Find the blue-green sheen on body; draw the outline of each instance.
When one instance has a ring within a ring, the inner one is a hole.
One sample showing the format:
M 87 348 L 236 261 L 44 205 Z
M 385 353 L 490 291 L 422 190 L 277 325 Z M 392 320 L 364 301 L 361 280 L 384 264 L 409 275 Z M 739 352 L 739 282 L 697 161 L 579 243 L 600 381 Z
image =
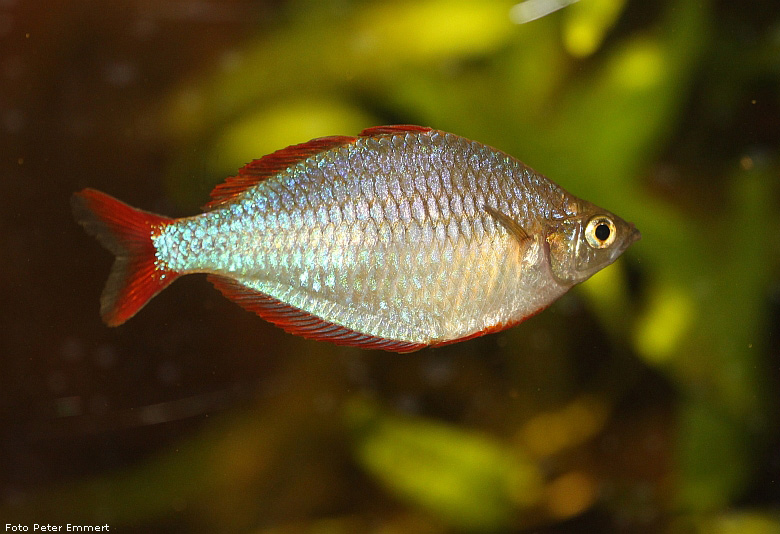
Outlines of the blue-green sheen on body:
M 451 134 L 431 132 L 357 138 L 356 142 L 317 154 L 258 184 L 210 212 L 173 222 L 154 239 L 159 264 L 180 273 L 203 272 L 222 275 L 335 324 L 378 337 L 420 343 L 461 338 L 503 323 L 515 322 L 539 310 L 569 289 L 550 275 L 542 238 L 521 246 L 518 239 L 485 210 L 486 206 L 510 215 L 532 236 L 548 222 L 572 216 L 569 206 L 575 199 L 558 186 L 502 152 Z

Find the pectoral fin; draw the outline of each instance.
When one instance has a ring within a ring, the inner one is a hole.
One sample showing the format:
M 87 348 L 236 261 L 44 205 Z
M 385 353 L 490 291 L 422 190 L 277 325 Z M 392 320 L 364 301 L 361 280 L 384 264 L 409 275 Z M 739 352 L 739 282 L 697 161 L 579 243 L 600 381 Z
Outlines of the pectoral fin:
M 529 245 L 534 239 L 516 220 L 494 208 L 484 204 L 483 208 L 488 213 L 502 225 L 511 235 L 515 237 L 523 248 Z

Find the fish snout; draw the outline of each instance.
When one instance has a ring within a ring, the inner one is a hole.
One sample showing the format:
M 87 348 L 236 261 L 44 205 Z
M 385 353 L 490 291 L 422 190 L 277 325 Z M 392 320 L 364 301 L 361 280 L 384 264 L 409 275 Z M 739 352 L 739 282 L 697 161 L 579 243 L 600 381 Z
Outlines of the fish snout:
M 642 236 L 640 232 L 633 223 L 628 223 L 631 232 L 627 240 L 628 245 L 632 244 L 635 242 L 640 240 Z

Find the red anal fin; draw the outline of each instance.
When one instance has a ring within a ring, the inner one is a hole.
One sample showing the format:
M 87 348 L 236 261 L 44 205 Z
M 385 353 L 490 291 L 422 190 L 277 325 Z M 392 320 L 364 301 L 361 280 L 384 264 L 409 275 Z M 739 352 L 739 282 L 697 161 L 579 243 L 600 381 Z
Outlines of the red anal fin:
M 545 310 L 549 306 L 545 306 L 518 320 L 506 322 L 502 322 L 479 331 L 460 338 L 433 343 L 429 346 L 433 347 L 439 347 L 473 339 L 484 335 L 498 333 L 515 326 L 531 318 Z
M 402 124 L 404 125 L 392 125 L 378 126 L 365 129 L 360 133 L 360 137 L 365 137 L 377 135 L 397 134 L 408 133 L 422 133 L 431 131 L 431 128 L 414 125 Z
M 500 332 L 518 324 L 523 320 L 507 323 L 500 323 L 498 324 L 460 338 L 438 342 L 432 344 L 431 347 L 440 347 L 469 340 L 489 334 Z
M 305 143 L 289 146 L 253 161 L 241 168 L 236 176 L 228 177 L 225 181 L 214 188 L 211 193 L 212 200 L 204 206 L 204 209 L 212 209 L 230 200 L 247 189 L 280 172 L 299 162 L 319 153 L 354 142 L 357 138 L 346 136 L 329 136 L 315 139 Z
M 105 247 L 115 254 L 116 258 L 101 298 L 101 316 L 109 326 L 118 326 L 137 313 L 147 302 L 179 276 L 176 272 L 160 268 L 156 263 L 156 251 L 152 240 L 171 219 L 133 208 L 110 196 L 92 189 L 85 189 L 72 196 L 71 204 L 76 220 Z
M 258 291 L 249 288 L 231 279 L 216 275 L 209 275 L 208 279 L 224 296 L 246 309 L 292 334 L 319 341 L 328 341 L 334 344 L 404 353 L 419 350 L 427 345 L 416 343 L 382 338 L 361 333 L 340 325 L 334 324 Z

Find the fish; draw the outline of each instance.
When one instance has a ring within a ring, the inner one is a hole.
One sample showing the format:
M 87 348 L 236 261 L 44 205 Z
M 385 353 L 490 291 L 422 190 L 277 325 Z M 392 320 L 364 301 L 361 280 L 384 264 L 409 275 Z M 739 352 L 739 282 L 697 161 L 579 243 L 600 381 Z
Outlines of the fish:
M 329 136 L 282 149 L 249 163 L 214 188 L 202 214 L 174 219 L 136 209 L 102 192 L 88 188 L 73 194 L 71 203 L 75 219 L 116 257 L 101 298 L 101 315 L 107 326 L 119 326 L 137 313 L 151 299 L 181 275 L 203 273 L 224 296 L 292 334 L 343 345 L 403 353 L 463 341 L 509 328 L 540 312 L 574 286 L 615 261 L 641 235 L 634 225 L 587 201 L 578 198 L 508 154 L 484 144 L 450 133 L 414 124 L 371 127 L 354 136 Z

